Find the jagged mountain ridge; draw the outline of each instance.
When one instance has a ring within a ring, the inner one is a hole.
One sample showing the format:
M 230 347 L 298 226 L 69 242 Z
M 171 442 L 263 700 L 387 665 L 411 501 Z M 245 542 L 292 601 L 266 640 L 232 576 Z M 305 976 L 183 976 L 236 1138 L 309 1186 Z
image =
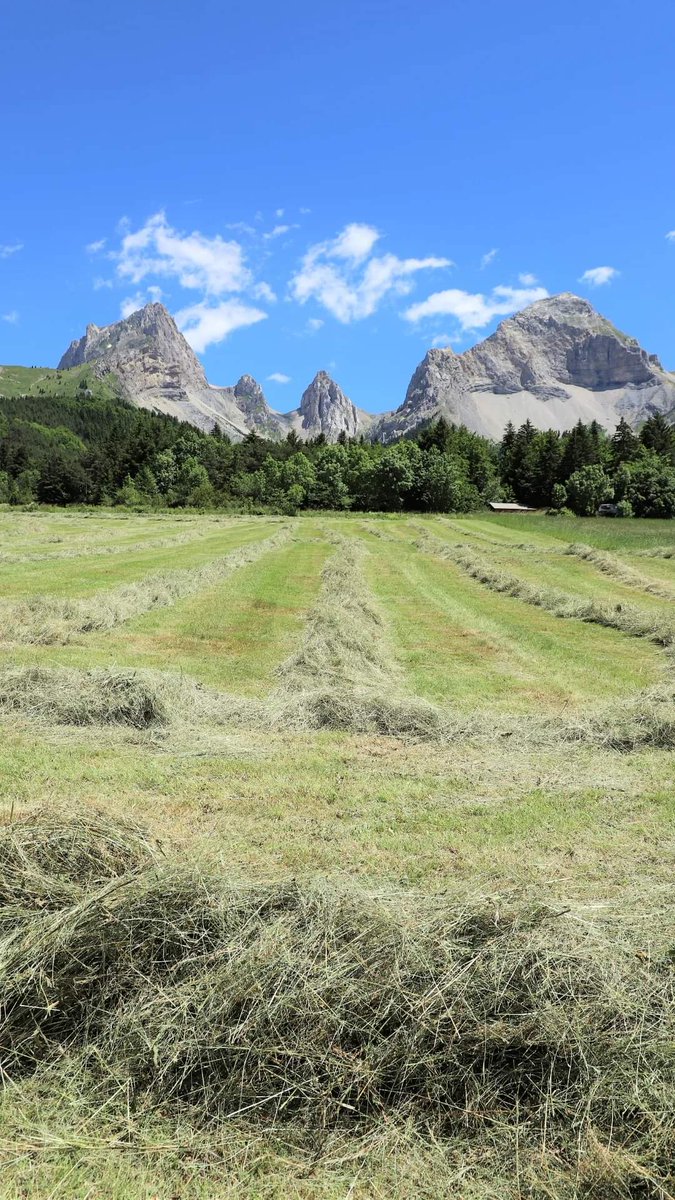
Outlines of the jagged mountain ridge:
M 342 431 L 351 437 L 365 430 L 373 420 L 370 414 L 360 412 L 326 372 L 320 371 L 303 394 L 299 408 L 286 414 L 277 413 L 269 405 L 261 387 L 251 375 L 243 375 L 232 388 L 209 385 L 202 365 L 164 306 L 153 302 L 115 324 L 101 328 L 91 323 L 82 338 L 73 341 L 59 363 L 59 371 L 89 363 L 98 376 L 114 375 L 122 395 L 134 404 L 175 416 L 208 430 L 217 423 L 231 437 L 238 440 L 253 430 L 267 437 L 282 438 L 293 428 L 304 439 L 322 434 L 334 442 Z
M 303 394 L 298 410 L 283 414 L 272 410 L 259 383 L 250 375 L 243 375 L 232 388 L 209 385 L 204 369 L 163 304 L 153 303 L 109 327 L 88 326 L 84 337 L 73 342 L 60 361 L 59 370 L 90 363 L 97 374 L 117 378 L 122 395 L 135 404 L 180 417 L 208 430 L 216 423 L 236 441 L 252 429 L 266 437 L 282 438 L 292 429 L 305 439 L 322 434 L 330 441 L 364 434 L 375 440 L 390 441 L 409 433 L 439 415 L 487 436 L 498 438 L 509 420 L 518 425 L 527 418 L 538 428 L 568 429 L 580 419 L 612 428 L 622 415 L 634 426 L 656 411 L 675 419 L 675 376 L 663 370 L 659 360 L 597 313 L 589 302 L 569 293 L 541 300 L 502 322 L 491 336 L 460 355 L 449 349 L 430 350 L 414 372 L 402 406 L 377 418 L 358 409 L 326 372 L 320 370 Z
M 489 437 L 498 438 L 509 420 L 518 425 L 527 419 L 540 428 L 569 429 L 580 419 L 613 428 L 622 416 L 635 427 L 655 411 L 668 415 L 675 410 L 675 376 L 664 371 L 657 357 L 644 351 L 635 340 L 618 330 L 583 299 L 568 293 L 538 301 L 500 324 L 490 337 L 460 355 L 449 349 L 430 350 L 413 374 L 403 405 L 378 420 L 371 431 L 373 437 L 387 441 L 411 432 L 422 423 L 441 415 Z

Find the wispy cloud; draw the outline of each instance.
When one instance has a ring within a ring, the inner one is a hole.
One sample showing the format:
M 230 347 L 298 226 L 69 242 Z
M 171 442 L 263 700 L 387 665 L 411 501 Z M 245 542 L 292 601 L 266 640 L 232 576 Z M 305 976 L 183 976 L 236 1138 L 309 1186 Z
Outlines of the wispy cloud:
M 506 286 L 498 286 L 488 295 L 480 293 L 471 293 L 458 289 L 450 289 L 432 294 L 425 300 L 411 306 L 402 314 L 407 321 L 416 323 L 430 317 L 450 315 L 455 318 L 464 332 L 487 326 L 496 316 L 508 315 L 538 300 L 545 298 L 548 294 L 545 288 L 514 288 Z
M 126 319 L 138 310 L 144 307 L 147 302 L 147 298 L 144 293 L 139 292 L 133 295 L 123 298 L 120 303 L 120 314 L 122 319 Z
M 281 372 L 274 372 L 266 377 L 266 380 L 272 382 L 279 384 L 286 384 L 291 382 L 291 377 Z
M 440 333 L 431 338 L 431 344 L 432 348 L 448 348 L 452 343 L 456 343 L 462 339 L 456 335 L 452 335 L 448 333 Z
M 405 295 L 412 289 L 412 277 L 420 271 L 452 266 L 449 259 L 437 257 L 400 259 L 391 253 L 375 256 L 372 252 L 381 235 L 374 227 L 363 224 L 353 223 L 348 225 L 333 239 L 312 245 L 303 258 L 299 269 L 290 281 L 290 295 L 302 305 L 312 298 L 341 322 L 346 324 L 372 315 L 388 294 Z
M 274 303 L 277 301 L 277 297 L 270 285 L 263 281 L 252 286 L 251 292 L 252 296 L 256 299 L 270 303 Z
M 2 320 L 10 325 L 14 325 L 18 324 L 19 320 L 19 312 L 16 310 L 12 310 L 2 315 Z
M 93 286 L 94 290 L 113 289 L 115 281 L 111 278 L 95 277 L 93 281 Z
M 585 270 L 577 282 L 586 283 L 593 287 L 603 286 L 609 284 L 612 280 L 618 276 L 620 272 L 616 268 L 609 266 L 601 266 Z
M 103 238 L 89 243 L 85 246 L 86 253 L 90 255 L 95 255 L 101 252 L 106 247 L 107 238 Z
M 667 240 L 674 241 L 675 243 L 675 229 L 670 231 L 665 235 Z
M 313 317 L 308 319 L 307 323 L 307 327 L 310 332 L 316 332 L 323 327 L 325 323 L 323 319 Z
M 222 340 L 236 330 L 264 320 L 268 314 L 251 301 L 274 303 L 276 295 L 268 283 L 256 279 L 248 264 L 243 246 L 234 238 L 207 235 L 198 230 L 187 233 L 173 227 L 162 210 L 148 218 L 140 228 L 134 228 L 126 217 L 118 224 L 119 246 L 106 255 L 115 265 L 116 280 L 141 286 L 122 300 L 121 313 L 124 318 L 150 301 L 158 301 L 165 295 L 160 284 L 169 279 L 178 287 L 196 294 L 191 302 L 185 299 L 175 314 L 176 321 L 195 351 L 201 352 L 209 346 Z M 94 287 L 109 287 L 109 280 L 95 280 Z M 251 226 L 245 232 L 254 232 Z
M 499 252 L 498 248 L 492 248 L 481 257 L 480 268 L 483 269 L 487 268 L 495 259 Z
M 197 353 L 201 353 L 210 345 L 221 341 L 234 331 L 257 323 L 265 319 L 268 314 L 262 310 L 235 299 L 230 299 L 213 304 L 205 300 L 185 308 L 175 314 L 176 323 L 184 334 L 188 342 Z
M 520 283 L 524 286 L 533 286 L 538 284 L 537 276 L 531 273 L 521 273 L 518 277 Z
M 0 244 L 0 259 L 6 259 L 21 251 L 24 245 L 23 243 L 13 243 L 11 244 Z
M 210 238 L 198 231 L 183 234 L 169 225 L 164 212 L 158 212 L 149 218 L 139 230 L 124 232 L 119 251 L 114 254 L 118 276 L 137 284 L 149 276 L 164 276 L 176 279 L 183 288 L 200 290 L 211 296 L 218 296 L 228 292 L 239 292 L 251 284 L 253 276 L 246 265 L 243 247 L 235 240 L 225 240 L 219 235 Z
M 270 231 L 263 234 L 263 238 L 266 240 L 270 240 L 280 236 L 290 231 L 291 226 L 287 224 L 278 224 Z

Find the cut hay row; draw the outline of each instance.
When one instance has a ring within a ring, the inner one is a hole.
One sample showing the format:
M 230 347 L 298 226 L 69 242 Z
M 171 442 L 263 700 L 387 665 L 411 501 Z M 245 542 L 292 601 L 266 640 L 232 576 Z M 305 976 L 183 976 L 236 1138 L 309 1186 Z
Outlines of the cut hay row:
M 32 597 L 11 605 L 7 604 L 0 611 L 0 635 L 3 641 L 36 644 L 65 644 L 77 635 L 108 630 L 153 609 L 169 606 L 223 580 L 235 570 L 253 563 L 288 539 L 291 528 L 283 527 L 268 538 L 243 546 L 200 567 L 153 573 L 137 582 L 98 593 L 85 599 L 62 599 L 46 595 Z
M 484 532 L 473 529 L 467 530 L 450 518 L 440 514 L 438 519 L 457 533 L 462 535 L 462 542 L 458 545 L 469 545 L 476 540 L 481 543 L 485 543 L 507 552 L 511 550 L 541 553 L 560 553 L 559 546 L 522 541 L 512 541 L 508 537 L 496 538 Z
M 667 685 L 642 691 L 624 701 L 574 715 L 538 717 L 491 714 L 488 721 L 483 711 L 460 713 L 440 709 L 396 692 L 352 687 L 314 688 L 292 694 L 280 688 L 266 702 L 218 691 L 171 672 L 109 668 L 82 669 L 31 665 L 4 668 L 0 673 L 0 716 L 30 718 L 46 725 L 127 727 L 137 730 L 173 729 L 172 735 L 192 736 L 218 729 L 301 733 L 324 729 L 353 733 L 373 733 L 449 745 L 503 741 L 511 747 L 555 746 L 563 743 L 593 746 L 625 753 L 648 747 L 675 750 L 675 688 Z
M 308 616 L 302 644 L 278 669 L 279 685 L 269 698 L 272 723 L 297 730 L 322 728 L 353 732 L 370 732 L 426 736 L 439 729 L 443 718 L 434 706 L 404 693 L 402 677 L 383 616 L 374 603 L 363 572 L 367 550 L 363 544 L 335 535 L 339 550 L 323 567 L 321 593 Z
M 574 543 L 565 548 L 564 553 L 578 558 L 591 564 L 603 573 L 630 587 L 670 601 L 675 603 L 675 591 L 665 583 L 660 583 L 641 573 L 612 554 L 582 543 Z
M 663 647 L 670 648 L 675 644 L 675 617 L 645 610 L 637 606 L 624 603 L 613 605 L 591 599 L 587 600 L 554 588 L 533 585 L 517 576 L 504 572 L 471 549 L 454 548 L 424 530 L 416 545 L 423 551 L 451 561 L 484 586 L 495 592 L 513 597 L 529 605 L 541 608 L 560 618 L 577 620 L 615 629 L 630 636 L 647 639 Z
M 38 552 L 27 554 L 14 554 L 10 552 L 0 552 L 0 565 L 83 558 L 124 554 L 130 555 L 150 550 L 172 547 L 203 539 L 211 532 L 207 527 L 197 528 L 188 533 L 183 532 L 179 534 L 129 543 L 116 543 L 100 545 L 93 544 L 71 547 L 61 550 Z
M 277 1134 L 312 1150 L 329 1130 L 357 1140 L 406 1123 L 472 1162 L 499 1152 L 502 1171 L 529 1180 L 527 1195 L 668 1197 L 675 1118 L 672 963 L 658 944 L 650 944 L 650 913 L 634 928 L 617 920 L 602 927 L 595 912 L 561 910 L 516 900 L 448 896 L 428 899 L 400 892 L 379 897 L 322 883 L 253 884 L 204 874 L 159 855 L 143 831 L 96 814 L 68 821 L 37 813 L 7 825 L 0 835 L 0 1064 L 5 1090 L 58 1069 L 65 1096 L 89 1074 L 92 1096 L 77 1096 L 81 1114 L 93 1116 L 121 1091 L 128 1101 L 117 1136 L 128 1144 L 129 1119 L 158 1106 L 177 1124 L 200 1130 L 231 1124 L 259 1138 Z M 604 1167 L 602 1190 L 575 1190 L 600 1164 Z M 556 1193 L 538 1187 L 553 1168 L 567 1189 Z M 651 915 L 651 929 L 663 929 L 664 913 Z
M 634 556 L 641 557 L 655 557 L 667 559 L 675 558 L 675 546 L 663 546 L 659 547 L 654 547 L 630 551 Z

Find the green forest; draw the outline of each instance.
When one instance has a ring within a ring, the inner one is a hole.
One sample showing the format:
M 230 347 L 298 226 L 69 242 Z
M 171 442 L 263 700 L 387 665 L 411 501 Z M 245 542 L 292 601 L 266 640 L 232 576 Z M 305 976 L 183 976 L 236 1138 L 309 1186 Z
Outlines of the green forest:
M 206 434 L 186 423 L 131 406 L 115 396 L 110 386 L 66 372 L 45 376 L 47 383 L 26 393 L 0 396 L 0 503 L 15 505 L 118 505 L 133 508 L 225 508 L 238 511 L 294 513 L 306 508 L 367 511 L 470 512 L 492 500 L 514 500 L 532 507 L 585 516 L 594 514 L 601 502 L 615 502 L 618 516 L 675 517 L 675 428 L 659 415 L 650 417 L 636 434 L 623 419 L 611 435 L 596 424 L 578 424 L 568 432 L 538 431 L 528 422 L 517 429 L 510 424 L 498 444 L 439 418 L 414 436 L 386 446 L 344 437 L 329 445 L 322 436 L 304 442 L 293 432 L 280 443 L 251 434 L 235 445 L 218 429 Z

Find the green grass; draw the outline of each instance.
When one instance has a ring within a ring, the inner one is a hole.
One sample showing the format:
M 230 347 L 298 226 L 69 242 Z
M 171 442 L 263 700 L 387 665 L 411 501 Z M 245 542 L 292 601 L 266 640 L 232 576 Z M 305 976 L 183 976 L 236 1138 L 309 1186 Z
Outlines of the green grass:
M 224 581 L 172 606 L 170 610 L 156 609 L 106 634 L 91 635 L 73 645 L 50 647 L 25 647 L 12 654 L 13 661 L 78 667 L 107 666 L 169 669 L 189 675 L 200 682 L 242 695 L 262 695 L 273 687 L 275 670 L 301 635 L 304 617 L 319 589 L 321 568 L 330 550 L 328 543 L 318 539 L 298 540 L 266 555 L 261 561 L 241 569 Z
M 395 549 L 388 540 L 370 539 L 369 577 L 372 589 L 387 611 L 412 690 L 425 697 L 464 708 L 491 707 L 503 712 L 563 708 L 619 696 L 658 681 L 663 676 L 663 657 L 656 647 L 649 649 L 614 631 L 577 622 L 565 622 L 540 609 L 529 609 L 518 600 L 488 592 L 453 564 L 419 552 L 414 545 L 415 523 L 397 525 Z M 572 573 L 577 569 L 577 560 L 565 558 Z M 608 582 L 603 576 L 599 591 L 604 595 Z
M 3 600 L 46 594 L 62 597 L 84 596 L 138 580 L 151 573 L 199 566 L 250 542 L 257 541 L 273 531 L 274 525 L 270 522 L 243 519 L 241 523 L 215 528 L 203 538 L 197 538 L 192 542 L 166 546 L 145 548 L 132 545 L 125 555 L 98 556 L 56 559 L 52 562 L 0 563 L 0 587 Z
M 672 545 L 675 541 L 675 531 L 674 522 L 669 520 L 649 520 L 594 518 L 571 518 L 524 514 L 518 515 L 487 514 L 479 518 L 470 518 L 466 523 L 475 527 L 479 527 L 492 536 L 524 541 L 537 540 L 559 540 L 565 542 L 583 542 L 605 550 L 630 552 L 649 548 L 653 546 Z
M 479 717 L 483 736 L 449 742 L 333 732 L 271 732 L 252 727 L 228 730 L 177 712 L 170 726 L 147 730 L 107 726 L 69 727 L 16 714 L 0 720 L 0 816 L 44 807 L 84 813 L 94 808 L 139 821 L 161 840 L 168 854 L 231 880 L 317 881 L 383 895 L 403 889 L 407 904 L 428 896 L 506 897 L 578 912 L 579 929 L 609 922 L 633 954 L 654 955 L 673 927 L 675 768 L 672 751 L 648 749 L 625 753 L 581 744 L 559 745 L 499 734 L 499 719 L 511 712 L 524 724 L 542 714 L 583 714 L 673 678 L 673 657 L 647 640 L 572 619 L 559 619 L 518 599 L 490 591 L 454 564 L 418 547 L 420 524 L 449 545 L 463 540 L 512 575 L 604 602 L 618 596 L 667 615 L 670 602 L 618 584 L 587 563 L 563 553 L 566 540 L 603 546 L 651 579 L 672 580 L 672 560 L 641 558 L 633 552 L 673 539 L 667 523 L 494 518 L 371 518 L 330 516 L 301 518 L 292 537 L 213 586 L 100 633 L 79 634 L 68 645 L 32 646 L 3 642 L 2 662 L 171 669 L 227 692 L 261 698 L 277 685 L 277 667 L 302 645 L 328 559 L 345 552 L 336 532 L 367 550 L 355 558 L 375 615 L 378 647 L 391 647 L 391 680 L 408 698 L 422 697 Z M 395 1129 L 386 1122 L 367 1145 L 329 1130 L 316 1137 L 316 1155 L 308 1157 L 290 1128 L 283 1135 L 240 1121 L 205 1129 L 168 1105 L 141 1112 L 126 1088 L 114 1096 L 80 1080 L 77 1056 L 67 1053 L 49 1069 L 6 1086 L 0 1099 L 0 1195 L 4 1199 L 222 1200 L 580 1200 L 667 1196 L 645 1184 L 628 1191 L 607 1148 L 597 1150 L 605 1174 L 584 1188 L 558 1153 L 530 1159 L 522 1175 L 460 1140 L 447 1144 L 420 1131 Z M 91 557 L 0 564 L 0 594 L 9 603 L 38 592 L 87 597 L 165 569 L 195 567 L 274 532 L 279 523 L 263 519 L 3 511 L 0 515 L 0 550 L 15 554 L 90 549 Z M 351 628 L 353 600 L 347 588 L 333 617 L 338 627 Z M 169 548 L 141 544 L 187 532 L 205 535 Z M 112 541 L 128 549 L 119 555 L 95 554 Z M 537 552 L 513 549 L 518 541 L 537 545 Z
M 94 376 L 92 369 L 88 364 L 58 372 L 55 368 L 12 366 L 0 366 L 0 396 L 14 397 L 24 395 L 38 395 L 44 392 L 59 398 L 75 399 L 82 394 L 81 384 L 94 390 L 97 397 L 114 400 L 119 398 L 119 392 L 113 375 L 102 379 Z

